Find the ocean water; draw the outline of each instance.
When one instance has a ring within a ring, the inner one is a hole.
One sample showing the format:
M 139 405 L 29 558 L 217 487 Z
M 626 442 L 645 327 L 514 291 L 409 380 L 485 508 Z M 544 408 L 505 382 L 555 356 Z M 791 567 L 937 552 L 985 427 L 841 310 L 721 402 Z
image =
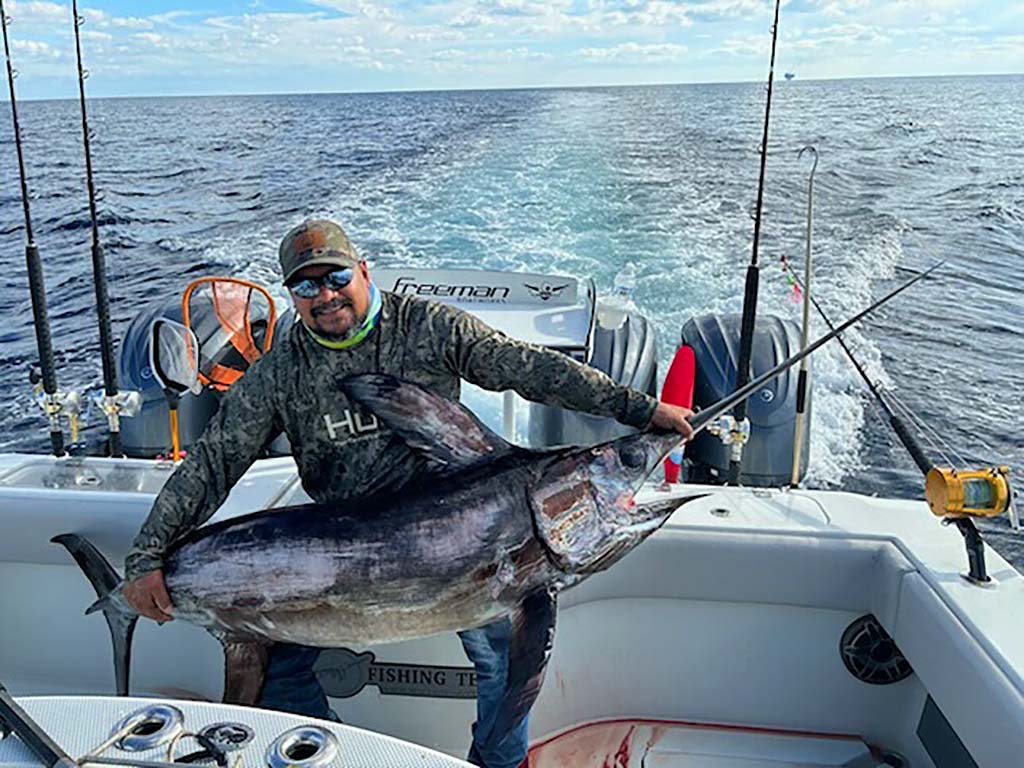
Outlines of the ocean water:
M 372 264 L 516 269 L 594 277 L 599 289 L 610 290 L 615 274 L 629 261 L 640 268 L 636 302 L 657 326 L 662 361 L 667 363 L 686 319 L 702 312 L 739 312 L 751 247 L 765 91 L 762 83 L 618 88 L 92 100 L 89 105 L 102 242 L 107 250 L 115 337 L 144 305 L 177 293 L 195 276 L 227 273 L 276 284 L 276 246 L 283 232 L 308 215 L 337 218 Z M 951 458 L 1024 467 L 1024 150 L 1024 76 L 778 82 L 774 93 L 761 246 L 761 312 L 800 317 L 778 264 L 781 254 L 802 265 L 809 158 L 797 158 L 799 148 L 813 144 L 821 155 L 815 177 L 814 294 L 833 319 L 843 320 L 920 269 L 946 259 L 940 271 L 867 319 L 847 337 L 863 365 L 932 430 L 937 459 L 940 443 Z M 90 232 L 77 101 L 19 103 L 36 239 L 42 252 L 60 387 L 97 389 L 102 382 L 89 253 Z M 809 486 L 920 498 L 922 480 L 837 344 L 816 353 Z M 47 450 L 46 426 L 31 398 L 26 367 L 37 358 L 24 261 L 24 231 L 9 108 L 0 107 L 0 317 L 0 451 Z M 985 527 L 990 541 L 1021 565 L 1024 549 L 1002 520 Z M 103 434 L 95 414 L 89 434 Z

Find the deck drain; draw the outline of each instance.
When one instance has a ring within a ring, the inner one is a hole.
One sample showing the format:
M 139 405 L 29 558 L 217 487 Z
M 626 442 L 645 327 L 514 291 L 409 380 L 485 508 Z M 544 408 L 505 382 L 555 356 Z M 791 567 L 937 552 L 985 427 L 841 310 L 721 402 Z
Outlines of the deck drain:
M 266 757 L 268 768 L 322 768 L 334 760 L 339 750 L 338 742 L 334 734 L 326 729 L 314 726 L 300 726 L 281 734 L 267 749 Z
M 122 731 L 128 731 L 115 745 L 123 751 L 134 752 L 150 750 L 167 744 L 183 730 L 184 715 L 178 708 L 168 705 L 160 704 L 147 706 L 133 712 L 122 719 L 113 729 L 112 734 Z

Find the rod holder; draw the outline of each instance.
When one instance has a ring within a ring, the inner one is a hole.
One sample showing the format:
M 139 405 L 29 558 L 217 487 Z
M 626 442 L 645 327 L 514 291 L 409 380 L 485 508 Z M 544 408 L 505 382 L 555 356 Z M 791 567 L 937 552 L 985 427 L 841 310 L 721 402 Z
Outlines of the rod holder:
M 971 519 L 967 517 L 944 518 L 942 525 L 948 525 L 952 524 L 956 526 L 964 538 L 969 564 L 969 573 L 961 574 L 967 581 L 980 586 L 990 585 L 992 580 L 987 574 L 984 550 L 984 540 Z

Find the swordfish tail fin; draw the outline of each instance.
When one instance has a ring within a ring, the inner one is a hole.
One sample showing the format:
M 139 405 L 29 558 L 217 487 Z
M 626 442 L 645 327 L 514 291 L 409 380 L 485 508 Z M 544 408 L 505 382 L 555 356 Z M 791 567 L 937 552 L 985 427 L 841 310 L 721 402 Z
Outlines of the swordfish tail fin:
M 89 607 L 86 614 L 102 610 L 110 631 L 113 649 L 113 657 L 117 694 L 121 696 L 128 696 L 130 662 L 132 637 L 138 617 L 127 605 L 121 597 L 121 579 L 109 562 L 86 538 L 76 534 L 61 534 L 50 540 L 65 547 L 80 567 L 95 590 L 98 600 Z

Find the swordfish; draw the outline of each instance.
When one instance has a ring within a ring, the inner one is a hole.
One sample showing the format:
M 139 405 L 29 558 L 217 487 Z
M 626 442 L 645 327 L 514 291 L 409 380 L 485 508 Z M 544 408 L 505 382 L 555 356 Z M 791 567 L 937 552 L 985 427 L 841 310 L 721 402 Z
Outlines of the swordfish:
M 324 647 L 353 643 L 374 644 L 481 626 L 507 615 L 512 619 L 506 690 L 488 740 L 495 743 L 521 722 L 539 693 L 554 635 L 556 593 L 614 564 L 662 525 L 675 509 L 698 495 L 638 506 L 632 498 L 648 475 L 680 441 L 677 433 L 642 432 L 590 447 L 533 451 L 513 446 L 489 430 L 466 408 L 415 385 L 383 374 L 365 374 L 344 379 L 338 385 L 351 399 L 377 416 L 414 450 L 424 453 L 435 468 L 395 494 L 380 494 L 335 505 L 306 505 L 272 509 L 203 527 L 175 543 L 165 559 L 164 575 L 177 617 L 204 627 L 222 642 L 225 652 L 225 702 L 255 704 L 262 688 L 269 643 L 281 641 Z M 131 636 L 138 617 L 124 600 L 120 576 L 91 543 L 74 533 L 53 539 L 67 547 L 101 598 L 87 611 L 103 610 L 111 631 L 118 693 L 127 695 Z M 695 433 L 713 423 L 726 430 L 733 428 L 720 420 L 726 412 L 886 302 L 936 270 L 941 262 L 896 288 L 836 328 L 690 419 Z
M 164 574 L 175 617 L 201 626 L 219 639 L 225 648 L 225 702 L 255 704 L 261 692 L 269 643 L 286 642 L 326 648 L 350 644 L 369 645 L 482 626 L 509 615 L 512 619 L 508 687 L 493 734 L 504 735 L 524 717 L 539 691 L 553 637 L 557 592 L 613 564 L 658 528 L 688 497 L 638 507 L 632 498 L 646 477 L 681 439 L 677 433 L 642 432 L 592 447 L 533 451 L 513 446 L 491 431 L 465 407 L 409 382 L 378 373 L 347 377 L 338 385 L 352 400 L 375 415 L 435 468 L 394 494 L 384 493 L 331 505 L 312 504 L 275 508 L 205 526 L 176 541 L 165 558 Z M 100 599 L 88 611 L 103 610 L 113 637 L 118 694 L 127 695 L 131 637 L 137 617 L 123 597 L 121 577 L 90 542 L 75 533 L 53 539 L 67 548 L 88 576 Z

